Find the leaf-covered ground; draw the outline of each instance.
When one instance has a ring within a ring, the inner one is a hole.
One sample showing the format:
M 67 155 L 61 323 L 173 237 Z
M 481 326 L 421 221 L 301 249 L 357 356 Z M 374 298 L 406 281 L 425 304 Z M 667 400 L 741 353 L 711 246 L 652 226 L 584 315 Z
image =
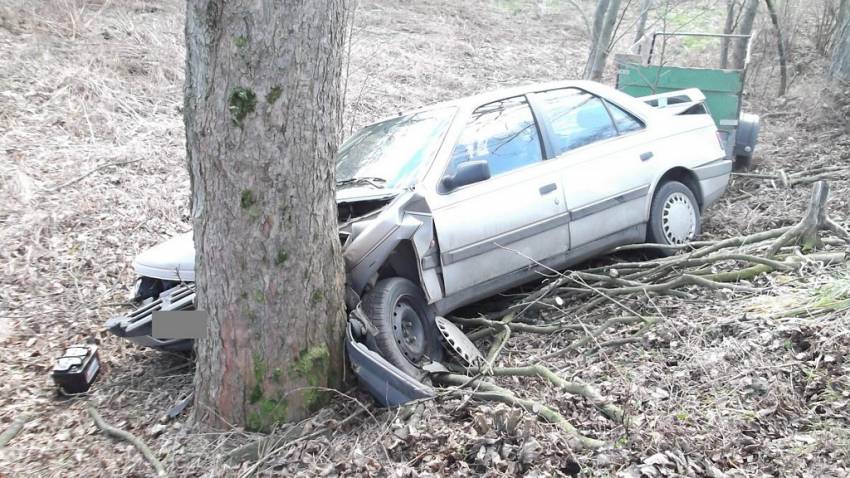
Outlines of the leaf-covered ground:
M 610 444 L 598 451 L 572 449 L 563 430 L 536 420 L 531 412 L 450 396 L 406 410 L 377 410 L 368 397 L 353 388 L 304 426 L 310 437 L 279 448 L 267 443 L 260 450 L 260 459 L 226 460 L 227 453 L 258 438 L 237 429 L 212 433 L 189 429 L 186 413 L 171 421 L 164 419 L 165 411 L 191 391 L 192 370 L 185 358 L 136 348 L 101 331 L 104 320 L 127 309 L 124 297 L 133 278 L 130 262 L 139 251 L 188 228 L 182 111 L 183 1 L 45 1 L 10 0 L 0 5 L 0 254 L 0 348 L 6 373 L 0 385 L 0 428 L 26 413 L 33 417 L 0 455 L 0 474 L 12 476 L 147 476 L 153 472 L 135 448 L 99 433 L 84 408 L 93 404 L 107 421 L 144 438 L 174 476 L 232 476 L 254 471 L 287 475 L 466 476 L 470 475 L 695 476 L 848 476 L 850 449 L 850 271 L 811 263 L 798 272 L 758 277 L 752 284 L 760 292 L 699 291 L 697 299 L 658 298 L 609 303 L 575 319 L 591 325 L 632 311 L 659 319 L 642 342 L 602 350 L 580 349 L 546 363 L 565 379 L 592 384 L 626 412 L 625 426 L 611 423 L 587 402 L 529 378 L 501 378 L 496 381 L 519 395 L 555 408 L 583 433 Z M 361 1 L 355 13 L 347 90 L 346 124 L 349 129 L 405 109 L 498 86 L 579 76 L 588 44 L 584 23 L 569 2 L 536 2 L 427 0 L 419 2 Z M 810 57 L 804 38 L 797 38 L 796 58 L 807 65 L 786 99 L 771 98 L 770 54 L 755 52 L 760 81 L 749 86 L 748 109 L 764 116 L 755 172 L 774 175 L 825 166 L 845 166 L 831 182 L 830 214 L 846 227 L 850 215 L 848 91 L 827 93 L 819 79 L 822 60 Z M 714 240 L 793 224 L 801 217 L 809 186 L 787 187 L 770 180 L 737 176 L 726 195 L 704 217 L 705 236 Z M 48 372 L 61 348 L 79 342 L 97 342 L 105 367 L 90 395 L 73 399 L 58 398 Z M 498 366 L 518 365 L 569 345 L 571 335 L 514 334 L 502 350 Z M 828 314 L 784 314 L 791 309 L 834 307 Z M 717 14 L 704 8 L 695 26 L 710 27 Z M 809 16 L 801 15 L 798 28 L 805 29 Z M 710 2 L 682 2 L 693 8 Z

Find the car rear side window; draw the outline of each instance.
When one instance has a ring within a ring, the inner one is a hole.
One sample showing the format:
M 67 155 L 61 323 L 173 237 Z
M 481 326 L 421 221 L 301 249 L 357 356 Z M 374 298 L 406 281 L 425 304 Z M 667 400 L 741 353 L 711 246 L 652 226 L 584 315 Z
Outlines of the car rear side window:
M 492 177 L 543 160 L 539 133 L 533 116 L 525 97 L 521 96 L 490 103 L 479 107 L 472 115 L 453 151 L 448 173 L 453 173 L 459 163 L 477 160 L 487 160 Z
M 607 101 L 604 101 L 612 117 L 616 127 L 620 134 L 626 133 L 639 130 L 644 127 L 643 123 L 631 114 L 611 103 Z
M 586 92 L 573 88 L 568 88 L 544 92 L 537 95 L 540 99 L 540 103 L 549 121 L 553 138 L 555 154 L 559 155 L 563 153 L 589 144 L 616 136 L 618 133 L 604 104 L 599 98 Z

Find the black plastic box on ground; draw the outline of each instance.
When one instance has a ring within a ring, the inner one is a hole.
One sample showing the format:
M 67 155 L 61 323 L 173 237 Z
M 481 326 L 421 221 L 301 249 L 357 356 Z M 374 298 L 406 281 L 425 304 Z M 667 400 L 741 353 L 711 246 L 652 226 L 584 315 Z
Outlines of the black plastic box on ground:
M 87 392 L 100 370 L 100 363 L 96 345 L 76 345 L 66 349 L 62 357 L 57 360 L 52 371 L 53 380 L 61 389 L 64 393 L 71 394 Z

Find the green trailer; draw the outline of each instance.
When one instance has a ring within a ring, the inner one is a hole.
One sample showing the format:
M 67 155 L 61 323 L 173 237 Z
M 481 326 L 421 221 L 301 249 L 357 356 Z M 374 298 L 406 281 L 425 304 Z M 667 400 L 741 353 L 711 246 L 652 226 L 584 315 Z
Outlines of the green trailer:
M 655 32 L 645 40 L 651 40 L 644 55 L 629 54 L 616 56 L 617 69 L 616 88 L 636 97 L 651 97 L 660 94 L 659 101 L 666 101 L 665 93 L 697 87 L 705 96 L 707 107 L 726 145 L 727 156 L 735 161 L 736 169 L 745 169 L 750 166 L 755 149 L 759 130 L 759 116 L 742 112 L 742 96 L 749 58 L 750 35 L 700 33 L 681 33 Z M 745 66 L 741 69 L 701 68 L 668 64 L 664 54 L 656 54 L 659 38 L 664 45 L 668 37 L 690 37 L 743 39 L 747 41 Z M 657 106 L 664 107 L 665 103 Z

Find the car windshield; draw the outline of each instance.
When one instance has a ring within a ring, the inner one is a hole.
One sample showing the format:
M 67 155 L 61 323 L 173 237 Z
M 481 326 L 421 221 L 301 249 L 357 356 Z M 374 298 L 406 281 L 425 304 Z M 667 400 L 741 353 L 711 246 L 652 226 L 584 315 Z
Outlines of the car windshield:
M 341 146 L 337 156 L 336 171 L 337 184 L 356 183 L 366 183 L 373 186 L 393 188 L 404 188 L 413 184 L 421 167 L 432 160 L 438 149 L 455 112 L 455 107 L 424 111 L 387 120 L 364 128 L 349 139 Z

